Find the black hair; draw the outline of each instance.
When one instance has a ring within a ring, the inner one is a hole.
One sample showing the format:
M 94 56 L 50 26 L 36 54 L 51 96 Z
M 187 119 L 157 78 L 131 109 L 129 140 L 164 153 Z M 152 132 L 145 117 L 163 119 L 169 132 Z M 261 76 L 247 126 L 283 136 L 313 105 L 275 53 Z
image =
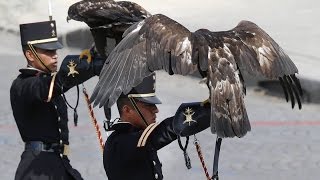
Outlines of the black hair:
M 27 45 L 22 45 L 22 50 L 24 55 L 26 54 L 24 53 L 28 50 L 30 50 L 29 46 Z
M 127 97 L 122 97 L 118 99 L 117 102 L 117 106 L 120 117 L 122 114 L 122 108 L 126 105 L 130 106 L 131 108 L 132 106 L 132 105 L 130 101 Z

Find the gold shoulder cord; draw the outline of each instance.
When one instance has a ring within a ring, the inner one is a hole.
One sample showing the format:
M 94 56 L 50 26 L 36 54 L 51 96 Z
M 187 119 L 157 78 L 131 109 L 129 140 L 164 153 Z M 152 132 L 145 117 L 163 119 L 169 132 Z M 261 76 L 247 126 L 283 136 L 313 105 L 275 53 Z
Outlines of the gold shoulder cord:
M 97 138 L 99 143 L 102 154 L 103 154 L 105 144 L 104 144 L 101 133 L 100 128 L 99 126 L 93 110 L 93 108 L 90 102 L 89 97 L 89 96 L 85 87 L 84 88 L 84 84 L 82 84 L 83 89 L 83 93 L 85 97 L 85 99 L 89 112 L 89 114 L 93 124 L 96 131 Z
M 30 49 L 37 59 L 38 60 L 39 60 L 42 65 L 50 72 L 52 71 L 44 64 L 44 63 L 37 53 L 33 46 L 31 42 L 28 42 L 28 45 Z
M 52 98 L 54 84 L 56 76 L 57 73 L 52 73 L 52 77 L 53 76 L 50 84 L 48 97 L 47 102 L 50 102 Z
M 196 148 L 198 155 L 199 158 L 207 180 L 211 180 L 212 178 L 210 176 L 205 162 L 201 149 L 198 139 L 197 140 L 195 133 L 194 136 L 194 144 L 196 147 Z
M 33 48 L 33 44 L 38 42 L 41 43 L 41 41 L 29 41 L 28 44 L 28 46 L 33 54 L 34 54 L 37 60 L 50 72 L 52 71 L 47 67 L 39 56 L 34 47 Z M 52 73 L 52 77 L 53 76 L 50 84 L 48 97 L 47 102 L 50 102 L 52 98 L 53 90 L 56 74 L 57 73 Z
M 141 142 L 140 147 L 144 147 L 146 145 L 147 139 L 148 139 L 150 135 L 153 131 L 159 124 L 157 123 L 155 123 L 155 125 L 151 127 L 147 133 L 146 133 L 144 138 L 143 139 L 142 144 Z
M 152 131 L 154 126 L 156 126 L 156 123 L 153 123 L 149 125 L 143 132 L 140 137 L 138 141 L 137 147 L 141 147 L 143 143 L 143 141 L 150 130 L 151 131 Z

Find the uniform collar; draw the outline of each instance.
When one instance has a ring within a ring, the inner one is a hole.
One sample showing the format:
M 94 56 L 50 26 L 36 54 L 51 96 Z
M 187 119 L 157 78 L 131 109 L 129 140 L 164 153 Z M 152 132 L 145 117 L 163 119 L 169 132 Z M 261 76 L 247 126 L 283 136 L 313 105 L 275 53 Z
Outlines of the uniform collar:
M 51 75 L 48 73 L 33 67 L 29 65 L 25 68 L 19 69 L 19 71 L 23 74 L 29 75 L 32 76 L 37 76 L 41 74 L 44 74 Z
M 142 130 L 138 128 L 137 128 L 130 123 L 128 122 L 119 121 L 117 122 L 116 123 L 112 125 L 111 129 L 117 131 L 121 131 L 132 132 Z

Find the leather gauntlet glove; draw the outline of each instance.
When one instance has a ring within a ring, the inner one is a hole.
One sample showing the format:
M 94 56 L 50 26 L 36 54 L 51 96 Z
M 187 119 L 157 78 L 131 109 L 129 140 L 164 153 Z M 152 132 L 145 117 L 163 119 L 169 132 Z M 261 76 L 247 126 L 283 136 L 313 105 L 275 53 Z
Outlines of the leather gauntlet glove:
M 176 113 L 173 120 L 173 126 L 174 132 L 178 135 L 183 137 L 188 136 L 195 134 L 204 130 L 210 126 L 211 110 L 211 108 L 210 103 L 194 102 L 190 103 L 182 103 L 176 112 Z
M 57 74 L 57 78 L 58 78 L 63 87 L 67 89 L 82 83 L 92 77 L 96 75 L 99 75 L 104 64 L 106 59 L 102 58 L 94 53 L 93 48 L 90 49 L 92 50 L 85 50 L 79 55 L 67 55 L 63 60 L 60 68 Z

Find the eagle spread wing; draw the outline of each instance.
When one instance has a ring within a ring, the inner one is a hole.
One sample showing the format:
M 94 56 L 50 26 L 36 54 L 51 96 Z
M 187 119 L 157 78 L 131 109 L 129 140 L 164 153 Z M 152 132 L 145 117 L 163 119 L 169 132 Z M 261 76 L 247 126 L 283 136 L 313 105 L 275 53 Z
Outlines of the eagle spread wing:
M 153 71 L 163 69 L 170 74 L 177 74 L 186 75 L 199 71 L 202 76 L 207 79 L 207 84 L 210 92 L 211 108 L 211 131 L 221 137 L 242 137 L 251 129 L 244 102 L 245 88 L 241 72 L 245 71 L 254 76 L 258 75 L 270 79 L 279 79 L 283 88 L 287 100 L 291 100 L 293 109 L 296 100 L 301 109 L 301 103 L 300 99 L 302 94 L 301 86 L 295 75 L 298 71 L 295 65 L 274 40 L 260 28 L 252 22 L 246 21 L 242 21 L 234 28 L 228 31 L 214 32 L 205 29 L 201 29 L 195 32 L 191 32 L 186 28 L 180 24 L 164 15 L 157 14 L 140 21 L 129 27 L 123 34 L 123 38 L 108 56 L 107 62 L 101 71 L 100 78 L 91 97 L 91 101 L 95 105 L 111 107 L 116 101 L 121 93 L 127 93 Z

